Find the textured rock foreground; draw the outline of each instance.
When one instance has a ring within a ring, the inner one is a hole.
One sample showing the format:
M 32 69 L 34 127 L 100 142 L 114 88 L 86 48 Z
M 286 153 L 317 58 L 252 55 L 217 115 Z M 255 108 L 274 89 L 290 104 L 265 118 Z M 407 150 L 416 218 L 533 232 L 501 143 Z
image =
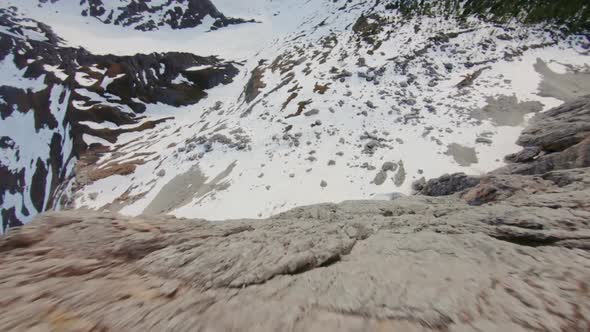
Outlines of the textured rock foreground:
M 0 241 L 0 331 L 162 331 L 290 330 L 341 331 L 590 331 L 590 170 L 585 126 L 547 126 L 537 134 L 534 129 L 542 114 L 521 139 L 526 151 L 534 151 L 534 157 L 511 156 L 520 162 L 476 181 L 469 177 L 454 176 L 425 184 L 430 194 L 458 192 L 450 197 L 413 196 L 390 201 L 357 201 L 298 208 L 266 220 L 242 220 L 214 223 L 201 220 L 180 220 L 170 217 L 127 217 L 87 211 L 73 211 L 45 214 L 28 226 L 14 230 Z M 559 121 L 590 121 L 587 101 L 562 112 L 553 111 Z M 535 135 L 576 139 L 548 139 L 549 145 Z

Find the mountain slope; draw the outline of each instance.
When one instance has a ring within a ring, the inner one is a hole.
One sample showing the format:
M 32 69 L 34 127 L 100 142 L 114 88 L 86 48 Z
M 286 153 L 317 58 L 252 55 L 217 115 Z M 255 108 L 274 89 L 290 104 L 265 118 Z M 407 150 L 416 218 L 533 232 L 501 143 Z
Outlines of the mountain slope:
M 538 86 L 544 80 L 541 72 L 568 71 L 557 62 L 566 58 L 583 71 L 587 56 L 584 52 L 585 39 L 565 36 L 536 26 L 527 27 L 517 23 L 500 26 L 473 18 L 466 20 L 419 16 L 408 18 L 399 12 L 371 2 L 347 3 L 329 3 L 311 2 L 305 6 L 318 6 L 313 14 L 306 13 L 299 27 L 263 49 L 245 65 L 248 72 L 201 103 L 207 111 L 197 118 L 188 111 L 167 131 L 158 133 L 158 145 L 142 144 L 142 149 L 154 153 L 166 149 L 161 163 L 145 163 L 141 172 L 125 179 L 99 181 L 83 189 L 84 194 L 76 202 L 77 206 L 117 210 L 129 214 L 170 212 L 183 217 L 199 216 L 217 219 L 237 217 L 264 217 L 298 205 L 359 198 L 388 197 L 394 192 L 410 193 L 413 180 L 459 171 L 477 174 L 502 166 L 502 156 L 517 149 L 514 142 L 531 114 L 560 104 L 556 94 L 539 95 Z M 188 180 L 192 189 L 183 189 Z M 291 7 L 290 16 L 299 12 Z M 232 202 L 232 209 L 226 209 L 227 202 Z M 247 148 L 242 148 L 246 136 Z
M 3 180 L 0 190 L 0 203 L 4 228 L 30 220 L 35 214 L 64 204 L 60 192 L 72 177 L 75 163 L 85 153 L 117 141 L 118 136 L 153 128 L 169 119 L 165 116 L 145 117 L 146 104 L 161 104 L 177 106 L 194 104 L 207 95 L 206 90 L 220 84 L 227 84 L 238 71 L 232 63 L 225 63 L 214 57 L 199 57 L 191 54 L 177 53 L 138 55 L 125 57 L 92 55 L 83 49 L 61 47 L 59 38 L 46 25 L 20 16 L 15 10 L 0 9 L 0 42 L 3 52 L 0 56 L 6 79 L 0 87 L 2 102 L 0 106 L 2 154 L 0 160 L 0 170 Z M 132 162 L 125 167 L 114 167 L 112 174 L 128 172 L 135 167 Z

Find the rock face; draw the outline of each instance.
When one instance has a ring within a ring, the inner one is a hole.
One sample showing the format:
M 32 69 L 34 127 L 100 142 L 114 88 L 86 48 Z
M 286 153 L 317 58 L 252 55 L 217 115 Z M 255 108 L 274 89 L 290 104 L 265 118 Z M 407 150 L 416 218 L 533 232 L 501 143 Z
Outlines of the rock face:
M 391 201 L 354 201 L 297 208 L 264 220 L 237 220 L 218 223 L 161 216 L 130 217 L 86 211 L 64 211 L 44 214 L 25 227 L 13 229 L 0 242 L 0 299 L 7 304 L 0 319 L 0 330 L 119 331 L 192 331 L 196 330 L 295 331 L 385 331 L 588 331 L 590 322 L 590 167 L 554 170 L 538 175 L 494 173 L 481 178 L 476 186 L 459 194 L 438 197 L 418 196 L 404 197 Z M 455 178 L 460 185 L 471 179 L 456 174 L 432 183 L 430 192 L 440 192 L 435 183 L 444 183 L 448 193 L 458 190 L 456 185 L 446 186 Z
M 522 162 L 511 164 L 494 172 L 500 174 L 542 174 L 554 170 L 586 167 L 590 167 L 590 96 L 585 96 L 544 113 L 540 113 L 534 117 L 531 124 L 521 135 L 517 143 L 525 148 L 516 155 L 516 161 Z
M 349 202 L 298 208 L 267 220 L 214 223 L 197 220 L 178 220 L 171 217 L 146 217 L 134 218 L 80 211 L 46 214 L 27 226 L 11 231 L 0 243 L 0 298 L 9 302 L 0 320 L 0 328 L 5 331 L 29 328 L 85 331 L 198 330 L 381 330 L 427 331 L 508 330 L 585 331 L 590 325 L 590 295 L 589 291 L 590 249 L 590 172 L 587 168 L 548 174 L 551 179 L 576 178 L 571 184 L 560 187 L 552 180 L 539 179 L 536 193 L 527 192 L 526 188 L 492 204 L 473 207 L 454 196 L 433 198 L 418 196 L 389 201 Z
M 548 152 L 555 152 L 562 151 L 582 141 L 590 135 L 590 96 L 586 96 L 572 102 L 566 103 L 561 106 L 544 113 L 539 114 L 534 117 L 531 124 L 522 134 L 517 143 L 522 146 L 537 146 Z

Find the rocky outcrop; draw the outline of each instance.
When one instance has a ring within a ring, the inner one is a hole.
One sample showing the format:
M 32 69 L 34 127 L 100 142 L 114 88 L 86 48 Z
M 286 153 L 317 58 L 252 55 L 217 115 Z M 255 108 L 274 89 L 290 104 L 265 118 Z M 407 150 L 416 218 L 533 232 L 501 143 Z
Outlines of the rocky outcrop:
M 555 170 L 586 167 L 590 167 L 590 96 L 586 96 L 535 116 L 531 124 L 521 135 L 517 143 L 524 147 L 523 151 L 514 155 L 508 156 L 508 161 L 516 161 L 494 172 L 500 174 L 541 174 Z
M 444 196 L 453 194 L 475 186 L 479 183 L 479 177 L 469 176 L 464 173 L 454 173 L 456 174 L 444 175 L 438 178 L 432 179 L 422 183 L 418 182 L 414 183 L 414 188 L 419 194 L 429 196 Z
M 417 181 L 413 186 L 417 193 L 429 196 L 451 195 L 457 193 L 465 193 L 466 189 L 478 186 L 475 191 L 471 191 L 467 200 L 473 204 L 489 201 L 495 197 L 497 188 L 489 183 L 510 175 L 542 175 L 554 171 L 590 167 L 590 96 L 586 96 L 560 106 L 543 113 L 539 113 L 532 119 L 531 123 L 523 132 L 517 142 L 524 150 L 507 156 L 506 160 L 509 164 L 483 177 L 468 176 L 462 173 L 447 175 L 422 183 Z M 523 186 L 523 184 L 510 184 L 508 180 L 505 185 L 516 187 Z M 477 197 L 470 197 L 476 194 Z
M 353 201 L 296 208 L 265 220 L 234 220 L 221 223 L 161 216 L 130 217 L 89 211 L 66 211 L 43 214 L 30 224 L 10 231 L 0 242 L 0 299 L 7 304 L 0 319 L 0 330 L 140 331 L 153 330 L 191 331 L 195 330 L 296 331 L 367 331 L 388 330 L 421 331 L 587 331 L 590 327 L 590 167 L 554 170 L 538 175 L 492 173 L 480 179 L 477 185 L 458 194 L 436 197 L 418 195 L 387 201 Z M 429 192 L 454 191 L 472 178 L 455 174 L 428 187 Z
M 561 106 L 539 114 L 534 117 L 527 129 L 524 130 L 517 142 L 520 146 L 536 146 L 547 152 L 557 152 L 562 151 L 576 144 L 581 142 L 590 135 L 590 96 L 586 96 L 572 102 L 566 103 Z

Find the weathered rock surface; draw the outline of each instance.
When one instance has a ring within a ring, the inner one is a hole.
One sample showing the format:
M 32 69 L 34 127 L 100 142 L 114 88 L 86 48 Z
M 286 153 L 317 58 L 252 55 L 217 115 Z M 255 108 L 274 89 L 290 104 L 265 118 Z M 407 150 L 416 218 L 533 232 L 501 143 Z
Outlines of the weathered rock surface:
M 586 167 L 590 167 L 590 96 L 585 96 L 571 102 L 566 103 L 561 106 L 539 114 L 534 117 L 531 124 L 521 135 L 516 143 L 524 147 L 523 151 L 508 157 L 508 161 L 514 161 L 520 163 L 510 164 L 494 172 L 500 174 L 541 174 L 555 170 Z
M 13 230 L 0 241 L 0 298 L 5 305 L 0 320 L 0 330 L 116 331 L 273 330 L 313 330 L 492 331 L 502 330 L 586 331 L 590 325 L 590 169 L 576 169 L 552 173 L 543 178 L 516 176 L 507 183 L 528 185 L 505 194 L 501 186 L 492 205 L 470 206 L 457 196 L 437 197 L 413 196 L 390 201 L 357 201 L 297 208 L 264 221 L 240 220 L 221 223 L 165 217 L 128 217 L 84 211 L 48 213 L 23 228 Z
M 517 143 L 522 146 L 538 146 L 547 151 L 561 151 L 582 141 L 590 135 L 590 96 L 586 96 L 578 99 L 572 102 L 566 103 L 561 106 L 537 115 L 532 119 L 531 124 L 522 134 Z

